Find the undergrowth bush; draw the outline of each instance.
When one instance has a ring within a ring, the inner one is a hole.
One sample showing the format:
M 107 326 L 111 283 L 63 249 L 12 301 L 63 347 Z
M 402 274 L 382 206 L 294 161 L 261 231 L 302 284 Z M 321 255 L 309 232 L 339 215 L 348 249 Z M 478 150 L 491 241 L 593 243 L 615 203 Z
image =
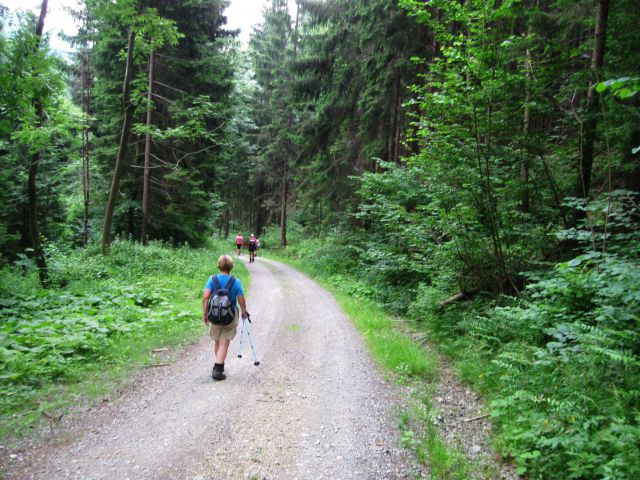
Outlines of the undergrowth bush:
M 87 364 L 96 363 L 102 367 L 126 361 L 115 346 L 123 342 L 138 342 L 155 335 L 173 336 L 178 332 L 193 332 L 201 326 L 198 320 L 199 299 L 207 276 L 216 271 L 215 263 L 219 254 L 225 251 L 221 242 L 212 244 L 210 249 L 172 248 L 156 241 L 145 247 L 125 240 L 115 240 L 109 257 L 101 256 L 98 244 L 86 249 L 72 249 L 50 244 L 47 251 L 52 287 L 43 290 L 38 284 L 36 272 L 25 263 L 0 270 L 0 411 L 4 413 L 21 412 L 47 384 L 72 382 L 78 378 Z
M 557 266 L 552 275 L 531 286 L 530 301 L 518 307 L 496 309 L 491 323 L 510 325 L 517 334 L 501 335 L 499 327 L 490 330 L 502 340 L 499 348 L 494 348 L 495 358 L 492 373 L 500 377 L 501 395 L 491 405 L 493 414 L 503 419 L 504 428 L 503 439 L 505 449 L 516 458 L 522 470 L 529 470 L 536 478 L 548 478 L 564 470 L 567 478 L 640 478 L 640 387 L 640 272 L 637 263 L 611 255 L 590 254 Z M 473 337 L 477 332 L 470 329 L 469 334 Z
M 457 359 L 460 372 L 488 396 L 490 409 L 501 428 L 499 444 L 503 452 L 515 459 L 520 472 L 537 479 L 560 478 L 626 479 L 640 477 L 640 402 L 640 272 L 636 259 L 592 252 L 560 264 L 530 286 L 523 298 L 478 298 L 473 303 L 452 305 L 443 311 L 437 307 L 443 293 L 429 287 L 423 287 L 415 304 L 421 323 L 444 348 Z

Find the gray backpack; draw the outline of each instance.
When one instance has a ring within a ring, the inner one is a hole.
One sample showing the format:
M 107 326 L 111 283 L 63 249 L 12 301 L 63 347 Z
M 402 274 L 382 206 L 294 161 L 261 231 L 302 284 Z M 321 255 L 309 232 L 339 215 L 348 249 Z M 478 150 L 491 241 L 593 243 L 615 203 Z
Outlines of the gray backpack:
M 212 276 L 215 289 L 208 300 L 206 313 L 206 317 L 209 322 L 214 325 L 225 326 L 231 324 L 234 320 L 236 307 L 231 301 L 230 291 L 235 281 L 235 277 L 231 276 L 226 285 L 222 288 L 216 275 Z

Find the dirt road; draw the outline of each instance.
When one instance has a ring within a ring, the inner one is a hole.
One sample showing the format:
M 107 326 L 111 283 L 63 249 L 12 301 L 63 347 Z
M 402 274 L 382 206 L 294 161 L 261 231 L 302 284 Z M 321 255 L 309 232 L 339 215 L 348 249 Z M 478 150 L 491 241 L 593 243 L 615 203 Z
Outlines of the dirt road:
M 69 432 L 57 436 L 55 443 L 36 446 L 18 454 L 7 479 L 242 479 L 382 479 L 413 478 L 420 473 L 407 452 L 399 448 L 394 411 L 398 401 L 393 387 L 381 379 L 380 372 L 372 363 L 359 335 L 328 292 L 302 274 L 282 264 L 260 258 L 248 265 L 251 276 L 251 290 L 247 298 L 248 308 L 254 321 L 251 327 L 261 365 L 255 367 L 245 342 L 244 358 L 237 358 L 238 336 L 232 343 L 226 364 L 227 380 L 214 383 L 211 379 L 212 355 L 207 338 L 185 351 L 174 364 L 141 373 L 134 386 L 115 402 L 105 402 L 67 425 Z

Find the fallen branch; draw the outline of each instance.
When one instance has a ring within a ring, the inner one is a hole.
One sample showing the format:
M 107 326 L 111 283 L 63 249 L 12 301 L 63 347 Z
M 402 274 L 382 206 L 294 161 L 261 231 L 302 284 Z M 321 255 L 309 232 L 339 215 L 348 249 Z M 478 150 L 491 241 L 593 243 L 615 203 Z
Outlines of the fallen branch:
M 158 367 L 168 366 L 172 364 L 170 363 L 158 363 L 156 364 L 151 364 L 145 365 L 145 368 L 149 368 Z
M 466 300 L 470 300 L 470 297 L 467 293 L 463 292 L 458 292 L 458 293 L 447 299 L 443 301 L 438 304 L 438 308 L 442 308 L 448 305 L 458 301 Z
M 166 348 L 160 348 L 152 350 L 152 353 L 156 353 L 168 351 L 170 349 Z
M 462 419 L 461 421 L 464 422 L 471 422 L 479 420 L 486 418 L 490 416 L 490 414 L 485 414 L 483 415 L 482 415 L 466 419 Z

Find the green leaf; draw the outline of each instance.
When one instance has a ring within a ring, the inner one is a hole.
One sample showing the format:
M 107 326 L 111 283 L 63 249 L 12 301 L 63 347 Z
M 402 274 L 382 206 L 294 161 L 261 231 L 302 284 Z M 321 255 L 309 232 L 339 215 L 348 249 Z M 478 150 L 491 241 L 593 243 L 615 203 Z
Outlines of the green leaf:
M 575 267 L 581 264 L 582 263 L 582 259 L 578 258 L 575 258 L 566 263 L 570 267 Z
M 625 99 L 630 97 L 634 95 L 636 92 L 627 87 L 620 89 L 617 93 L 618 97 L 622 99 Z
M 601 82 L 597 84 L 596 84 L 595 88 L 596 92 L 601 93 L 608 89 L 607 88 L 606 82 Z

